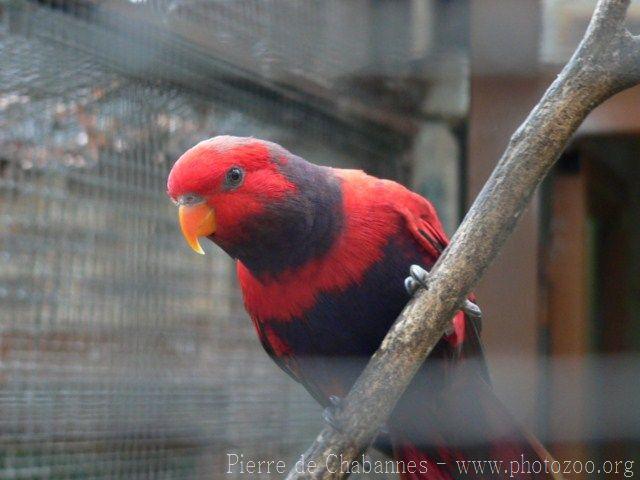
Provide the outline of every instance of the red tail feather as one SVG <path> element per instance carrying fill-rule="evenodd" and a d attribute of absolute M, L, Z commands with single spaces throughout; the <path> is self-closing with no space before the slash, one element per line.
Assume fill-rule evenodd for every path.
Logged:
<path fill-rule="evenodd" d="M 520 479 L 543 479 L 560 478 L 551 473 L 550 465 L 553 459 L 537 440 L 522 429 L 496 397 L 484 380 L 478 379 L 474 391 L 470 393 L 468 382 L 463 388 L 449 390 L 444 404 L 439 407 L 433 405 L 427 406 L 425 416 L 429 418 L 428 423 L 421 422 L 421 427 L 428 429 L 418 438 L 412 438 L 405 433 L 394 437 L 394 455 L 398 464 L 404 467 L 403 480 L 436 480 L 497 478 Z"/>

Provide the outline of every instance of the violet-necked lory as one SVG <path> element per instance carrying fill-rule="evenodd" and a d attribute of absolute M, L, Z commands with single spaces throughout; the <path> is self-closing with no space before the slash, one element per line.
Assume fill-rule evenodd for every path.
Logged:
<path fill-rule="evenodd" d="M 413 264 L 430 269 L 447 244 L 447 237 L 431 202 L 393 181 L 379 179 L 362 172 L 314 165 L 274 143 L 252 138 L 220 136 L 201 142 L 182 155 L 173 166 L 168 179 L 168 194 L 179 206 L 179 220 L 184 237 L 194 250 L 203 254 L 198 237 L 208 237 L 235 260 L 245 306 L 265 350 L 283 370 L 303 385 L 320 404 L 330 408 L 337 398 L 344 397 L 411 296 L 418 282 L 424 282 L 424 269 L 412 268 L 414 279 L 404 282 Z M 548 454 L 534 439 L 520 430 L 493 394 L 481 350 L 479 319 L 460 311 L 453 319 L 451 328 L 435 348 L 397 404 L 376 444 L 393 455 L 399 467 L 415 464 L 418 468 L 404 469 L 404 479 L 484 478 L 488 475 L 470 468 L 461 473 L 459 460 L 495 460 L 504 462 L 504 470 L 492 477 L 511 476 L 511 461 L 544 461 Z M 547 478 L 530 472 L 521 478 Z"/>

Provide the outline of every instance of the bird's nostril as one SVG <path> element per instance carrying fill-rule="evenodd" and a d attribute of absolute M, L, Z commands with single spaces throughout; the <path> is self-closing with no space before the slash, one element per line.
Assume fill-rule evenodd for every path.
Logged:
<path fill-rule="evenodd" d="M 187 205 L 185 206 L 194 205 L 200 203 L 204 200 L 201 196 L 194 194 L 186 194 L 178 197 L 178 204 L 181 205 Z"/>

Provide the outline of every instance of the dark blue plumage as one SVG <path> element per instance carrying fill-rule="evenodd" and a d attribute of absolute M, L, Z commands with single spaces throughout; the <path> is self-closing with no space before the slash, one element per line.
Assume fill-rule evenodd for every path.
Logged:
<path fill-rule="evenodd" d="M 240 260 L 258 277 L 275 276 L 284 270 L 298 267 L 325 254 L 340 234 L 344 224 L 343 217 L 342 192 L 339 180 L 330 169 L 309 163 L 296 156 L 291 155 L 277 162 L 277 170 L 297 187 L 283 197 L 267 203 L 264 210 L 257 214 L 238 219 L 240 233 L 236 235 L 232 242 L 217 242 L 229 255 Z"/>
<path fill-rule="evenodd" d="M 264 320 L 284 343 L 295 346 L 295 353 L 301 376 L 321 385 L 329 385 L 335 390 L 326 392 L 325 395 L 342 395 L 346 393 L 366 362 L 378 347 L 389 328 L 410 298 L 402 285 L 411 264 L 428 261 L 415 240 L 407 235 L 399 235 L 390 239 L 383 249 L 382 258 L 371 266 L 360 281 L 343 290 L 318 292 L 315 304 L 298 317 L 284 321 L 274 318 Z"/>
<path fill-rule="evenodd" d="M 448 242 L 433 206 L 427 200 L 396 183 L 371 177 L 360 171 L 334 169 L 312 165 L 275 144 L 254 139 L 219 137 L 200 143 L 177 161 L 168 181 L 168 191 L 174 200 L 182 195 L 197 194 L 207 205 L 192 206 L 183 232 L 193 248 L 198 244 L 192 240 L 201 235 L 199 219 L 207 220 L 209 238 L 236 258 L 244 302 L 265 349 L 281 368 L 307 388 L 322 405 L 328 405 L 330 395 L 345 396 L 409 298 L 403 285 L 412 263 L 430 269 Z M 382 446 L 402 462 L 424 463 L 429 468 L 405 479 L 449 479 L 459 477 L 454 464 L 456 459 L 495 458 L 508 462 L 516 458 L 539 459 L 548 455 L 538 444 L 520 432 L 491 391 L 479 341 L 479 324 L 459 312 L 453 319 L 453 333 L 440 340 L 399 401 L 388 422 L 389 432 Z M 220 184 L 232 167 L 246 171 L 244 183 L 230 190 Z M 212 215 L 216 218 L 215 228 L 210 228 Z"/>

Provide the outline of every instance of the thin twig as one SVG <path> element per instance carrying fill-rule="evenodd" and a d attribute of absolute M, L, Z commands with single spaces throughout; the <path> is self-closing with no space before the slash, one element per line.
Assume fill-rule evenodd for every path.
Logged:
<path fill-rule="evenodd" d="M 340 479 L 348 475 L 340 469 L 339 460 L 352 461 L 368 447 L 416 372 L 443 334 L 448 322 L 496 255 L 515 225 L 535 189 L 558 158 L 571 136 L 590 111 L 616 93 L 640 82 L 640 41 L 622 26 L 630 0 L 599 0 L 584 38 L 571 59 L 524 122 L 513 135 L 504 154 L 445 251 L 430 273 L 430 289 L 424 290 L 406 306 L 346 398 L 336 420 L 342 427 L 341 433 L 329 427 L 324 428 L 310 448 L 304 454 L 305 463 L 316 468 L 291 470 L 286 480 L 315 479 Z"/>

